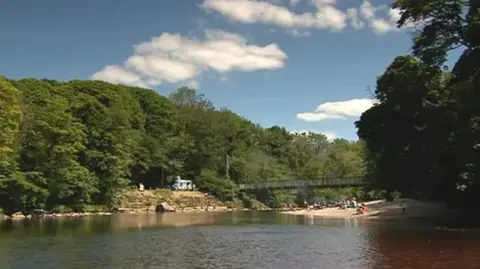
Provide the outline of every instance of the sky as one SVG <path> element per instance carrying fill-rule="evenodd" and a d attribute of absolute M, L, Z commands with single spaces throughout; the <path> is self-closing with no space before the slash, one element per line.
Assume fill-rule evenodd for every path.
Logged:
<path fill-rule="evenodd" d="M 55 0 L 0 0 L 0 74 L 13 79 L 31 77 L 61 80 L 82 79 L 93 79 L 154 89 L 164 96 L 184 85 L 195 88 L 219 108 L 227 108 L 252 121 L 266 127 L 279 124 L 291 131 L 308 131 L 325 134 L 329 138 L 339 137 L 353 140 L 357 139 L 354 123 L 373 103 L 372 94 L 376 79 L 396 56 L 410 53 L 411 39 L 408 29 L 397 30 L 394 23 L 399 17 L 398 11 L 390 8 L 391 1 L 385 0 L 354 1 L 350 0 L 90 0 L 75 1 Z"/>

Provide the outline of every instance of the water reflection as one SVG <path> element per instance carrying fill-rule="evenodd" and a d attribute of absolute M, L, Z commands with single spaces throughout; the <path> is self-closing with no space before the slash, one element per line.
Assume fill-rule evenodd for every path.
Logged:
<path fill-rule="evenodd" d="M 251 269 L 264 268 L 287 269 L 308 268 L 330 269 L 437 268 L 474 268 L 479 261 L 474 254 L 480 252 L 480 237 L 475 233 L 452 233 L 416 226 L 384 224 L 363 219 L 338 220 L 277 214 L 270 212 L 245 212 L 241 213 L 205 213 L 125 215 L 89 217 L 77 219 L 60 219 L 56 220 L 0 222 L 0 268 L 45 269 L 67 268 L 72 269 L 101 269 L 188 268 L 240 268 Z"/>
<path fill-rule="evenodd" d="M 403 228 L 397 227 L 397 229 L 378 228 L 370 231 L 370 241 L 373 249 L 377 250 L 372 268 L 378 269 L 389 268 L 410 268 L 459 269 L 480 268 L 480 259 L 478 255 L 480 252 L 480 235 L 478 231 L 453 231 L 432 229 L 428 229 L 424 227 L 416 227 L 404 226 Z"/>

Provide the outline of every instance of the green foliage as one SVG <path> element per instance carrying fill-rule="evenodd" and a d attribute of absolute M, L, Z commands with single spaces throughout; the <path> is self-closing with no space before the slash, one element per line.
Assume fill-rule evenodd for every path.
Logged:
<path fill-rule="evenodd" d="M 40 209 L 44 208 L 48 193 L 46 190 L 39 187 L 35 184 L 39 177 L 36 175 L 25 174 L 17 172 L 17 173 L 12 174 L 8 177 L 0 176 L 0 203 L 2 206 L 3 210 L 6 215 L 10 215 L 16 212 L 21 212 L 25 214 L 30 214 L 36 209 Z"/>
<path fill-rule="evenodd" d="M 235 183 L 231 180 L 222 178 L 215 172 L 211 170 L 207 169 L 203 169 L 201 172 L 200 177 L 198 184 L 202 189 L 215 196 L 222 200 L 232 200 L 236 196 L 237 188 Z"/>
<path fill-rule="evenodd" d="M 265 204 L 272 208 L 279 208 L 285 205 L 287 205 L 291 204 L 295 202 L 294 197 L 290 191 L 280 190 L 273 190 L 268 196 Z"/>
<path fill-rule="evenodd" d="M 21 110 L 20 103 L 21 96 L 20 92 L 1 76 L 0 78 L 0 133 L 0 175 L 11 173 L 15 166 L 15 159 L 17 152 L 17 144 L 23 115 Z"/>
<path fill-rule="evenodd" d="M 255 196 L 242 193 L 241 196 L 240 195 L 242 205 L 240 206 L 243 208 L 253 209 L 257 209 L 274 208 L 274 206 L 270 205 L 268 205 L 268 201 L 267 200 L 267 205 L 257 200 Z"/>
<path fill-rule="evenodd" d="M 53 205 L 50 210 L 51 210 L 51 212 L 58 214 L 72 213 L 75 211 L 72 208 L 65 205 Z"/>
<path fill-rule="evenodd" d="M 175 176 L 192 179 L 201 190 L 212 194 L 222 200 L 233 200 L 238 195 L 237 183 L 262 182 L 296 177 L 308 179 L 324 176 L 346 176 L 364 172 L 363 144 L 341 140 L 329 142 L 324 135 L 310 133 L 292 134 L 282 127 L 263 128 L 226 109 L 215 109 L 212 103 L 194 89 L 183 87 L 174 92 L 167 98 L 151 90 L 110 84 L 98 81 L 79 81 L 61 82 L 31 79 L 11 80 L 0 78 L 0 126 L 3 131 L 0 135 L 0 205 L 8 214 L 20 211 L 29 213 L 35 209 L 45 209 L 60 212 L 82 212 L 118 208 L 125 197 L 122 191 L 142 183 L 148 188 L 168 188 Z M 274 190 L 255 197 L 274 207 L 293 202 L 294 193 Z M 256 207 L 264 207 L 251 197 L 249 203 Z"/>
<path fill-rule="evenodd" d="M 397 0 L 392 7 L 400 9 L 401 17 L 397 25 L 401 27 L 411 23 L 417 25 L 419 30 L 413 36 L 412 56 L 397 56 L 387 69 L 377 80 L 375 95 L 378 103 L 364 113 L 356 124 L 359 137 L 366 143 L 367 157 L 368 179 L 379 188 L 387 190 L 388 196 L 398 196 L 423 197 L 454 202 L 458 205 L 479 206 L 477 197 L 480 193 L 480 101 L 480 22 L 480 1 L 416 0 Z M 449 52 L 461 47 L 463 51 L 450 72 L 444 66 Z"/>
<path fill-rule="evenodd" d="M 329 200 L 333 200 L 348 199 L 355 198 L 358 200 L 367 200 L 380 199 L 384 197 L 380 196 L 373 197 L 368 195 L 363 188 L 359 187 L 347 187 L 349 188 L 333 189 L 329 188 L 317 189 L 315 191 L 315 195 L 318 199 L 327 201 Z"/>
<path fill-rule="evenodd" d="M 366 193 L 366 199 L 369 200 L 375 200 L 382 199 L 386 197 L 386 192 L 387 191 L 383 190 L 373 189 L 375 190 L 371 190 L 367 192 Z"/>
<path fill-rule="evenodd" d="M 105 212 L 109 210 L 109 209 L 107 206 L 103 205 L 85 204 L 77 204 L 70 207 L 73 212 L 83 213 L 88 212 L 92 213 L 101 212 Z"/>

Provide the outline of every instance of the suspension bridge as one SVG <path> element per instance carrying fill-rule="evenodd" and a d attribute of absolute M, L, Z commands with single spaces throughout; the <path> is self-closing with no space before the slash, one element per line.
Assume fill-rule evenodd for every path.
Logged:
<path fill-rule="evenodd" d="M 279 180 L 266 182 L 254 183 L 243 184 L 239 184 L 239 190 L 244 191 L 250 190 L 271 189 L 290 189 L 311 187 L 320 188 L 335 188 L 354 187 L 367 185 L 362 175 L 354 175 L 356 176 L 334 177 L 325 177 L 314 179 L 309 179 L 303 180 L 299 179 Z"/>

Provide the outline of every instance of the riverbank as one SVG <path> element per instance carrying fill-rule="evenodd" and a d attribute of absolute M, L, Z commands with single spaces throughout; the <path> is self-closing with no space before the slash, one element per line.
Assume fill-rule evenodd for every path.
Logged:
<path fill-rule="evenodd" d="M 153 213 L 158 204 L 162 204 L 167 212 L 217 212 L 240 211 L 246 211 L 250 209 L 244 209 L 242 203 L 238 201 L 228 203 L 220 201 L 213 196 L 209 196 L 197 191 L 172 191 L 167 189 L 149 190 L 140 191 L 136 189 L 128 189 L 119 194 L 119 199 L 120 203 L 118 208 L 109 213 L 104 207 L 90 207 L 82 212 L 77 211 L 65 206 L 60 206 L 61 210 L 57 210 L 53 212 L 43 211 L 39 211 L 32 215 L 26 216 L 19 212 L 15 213 L 11 217 L 3 216 L 3 218 L 8 219 L 43 218 L 47 218 L 78 217 L 94 215 L 110 215 L 113 213 L 130 214 Z"/>
<path fill-rule="evenodd" d="M 161 204 L 170 212 L 184 212 L 186 213 L 209 212 L 249 211 L 253 209 L 244 208 L 240 201 L 232 202 L 223 202 L 213 197 L 197 191 L 173 191 L 166 189 L 140 191 L 136 189 L 127 189 L 120 194 L 119 199 L 120 203 L 118 208 L 112 212 L 108 212 L 104 209 L 97 207 L 89 207 L 82 212 L 77 212 L 67 207 L 63 207 L 61 211 L 48 212 L 42 211 L 34 215 L 26 216 L 20 213 L 16 213 L 11 217 L 3 217 L 8 219 L 42 218 L 60 218 L 65 217 L 69 218 L 96 215 L 111 215 L 112 213 L 131 214 L 151 213 L 155 212 L 156 205 Z M 406 208 L 404 216 L 402 213 L 402 200 L 391 202 L 386 202 L 381 200 L 365 203 L 368 209 L 366 213 L 362 215 L 357 215 L 355 209 L 348 209 L 344 210 L 336 208 L 327 208 L 319 210 L 312 210 L 298 209 L 291 211 L 286 211 L 278 210 L 281 214 L 298 215 L 302 215 L 327 218 L 355 218 L 359 217 L 375 219 L 416 218 L 434 218 L 447 216 L 451 212 L 443 203 L 433 202 L 418 201 L 411 199 L 404 199 Z M 278 211 L 274 209 L 262 208 L 256 208 L 252 210 L 265 210 Z"/>
<path fill-rule="evenodd" d="M 328 208 L 316 210 L 297 209 L 293 211 L 285 211 L 274 209 L 255 210 L 260 211 L 277 211 L 282 214 L 293 215 L 298 215 L 327 218 L 338 218 L 342 219 L 349 218 L 364 218 L 384 220 L 395 219 L 401 219 L 442 218 L 450 215 L 454 212 L 448 209 L 445 204 L 437 202 L 418 201 L 411 199 L 403 199 L 405 202 L 405 214 L 402 213 L 402 200 L 392 202 L 388 202 L 381 200 L 365 203 L 368 210 L 365 214 L 361 215 L 357 214 L 355 209 L 348 209 Z M 224 205 L 213 204 L 207 205 L 200 203 L 194 204 L 190 206 L 179 206 L 178 202 L 173 204 L 171 212 L 179 213 L 220 212 L 245 211 L 250 211 L 253 209 L 229 207 Z M 10 219 L 22 219 L 35 217 L 38 218 L 70 218 L 74 217 L 112 215 L 112 212 L 71 212 L 55 213 L 45 212 L 41 214 L 32 216 L 25 216 L 19 212 L 10 217 L 4 217 Z M 115 212 L 123 215 L 129 215 L 151 213 L 155 212 L 155 206 L 144 206 L 133 208 L 120 208 Z M 195 196 L 199 198 L 197 193 L 184 194 L 178 193 L 177 196 L 185 200 L 185 196 Z"/>
<path fill-rule="evenodd" d="M 357 218 L 359 217 L 373 219 L 387 219 L 410 218 L 438 218 L 447 216 L 452 213 L 444 203 L 436 202 L 418 201 L 411 199 L 403 199 L 392 202 L 378 201 L 374 203 L 366 203 L 367 210 L 366 214 L 358 215 L 355 209 L 346 209 L 346 210 L 335 208 L 328 208 L 317 210 L 308 210 L 304 209 L 292 211 L 284 211 L 283 214 L 312 216 L 328 218 Z M 405 214 L 402 213 L 402 201 L 405 201 Z"/>

